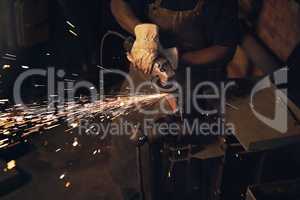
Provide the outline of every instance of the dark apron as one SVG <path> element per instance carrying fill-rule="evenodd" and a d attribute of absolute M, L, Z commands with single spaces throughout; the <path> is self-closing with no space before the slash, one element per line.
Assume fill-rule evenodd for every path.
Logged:
<path fill-rule="evenodd" d="M 207 42 L 205 30 L 204 20 L 202 18 L 203 14 L 204 0 L 199 0 L 194 9 L 185 11 L 175 11 L 160 7 L 162 0 L 155 0 L 155 2 L 149 5 L 148 16 L 151 22 L 156 24 L 160 27 L 161 35 L 160 41 L 165 41 L 171 38 L 176 46 L 182 51 L 187 51 L 198 50 L 207 47 Z"/>
<path fill-rule="evenodd" d="M 204 12 L 206 0 L 199 0 L 193 10 L 175 11 L 160 7 L 163 0 L 156 0 L 151 4 L 149 5 L 148 16 L 151 22 L 157 24 L 160 28 L 160 40 L 162 44 L 166 43 L 168 47 L 172 47 L 176 46 L 182 52 L 200 50 L 209 47 L 209 42 L 203 12 Z M 225 75 L 225 66 L 186 66 L 179 63 L 179 67 L 176 73 L 176 81 L 182 86 L 185 96 L 193 93 L 188 93 L 186 86 L 185 88 L 187 82 L 186 77 L 187 68 L 189 67 L 190 73 L 189 83 L 191 84 L 191 92 L 193 92 L 193 88 L 199 83 L 203 81 L 209 81 L 218 82 L 224 79 Z M 186 118 L 195 118 L 198 114 L 192 106 L 192 113 L 186 114 L 185 108 L 182 113 L 187 115 Z M 183 102 L 183 104 L 186 104 L 188 100 L 191 104 L 192 98 Z M 205 102 L 199 102 L 199 104 L 208 104 Z"/>

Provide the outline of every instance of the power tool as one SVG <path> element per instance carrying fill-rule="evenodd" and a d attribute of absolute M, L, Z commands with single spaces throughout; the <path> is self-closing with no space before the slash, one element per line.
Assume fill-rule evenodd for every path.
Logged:
<path fill-rule="evenodd" d="M 165 86 L 171 81 L 174 79 L 175 75 L 175 71 L 177 67 L 178 63 L 178 53 L 177 48 L 169 48 L 171 49 L 166 49 L 159 54 L 159 55 L 155 60 L 150 73 L 152 78 L 152 80 L 156 81 L 158 84 L 164 87 Z M 133 37 L 129 37 L 125 40 L 124 44 L 124 48 L 126 52 L 130 52 L 133 46 L 134 42 L 135 41 Z"/>

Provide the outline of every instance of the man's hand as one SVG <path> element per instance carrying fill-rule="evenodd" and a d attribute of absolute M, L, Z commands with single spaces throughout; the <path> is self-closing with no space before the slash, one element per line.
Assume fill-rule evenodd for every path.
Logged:
<path fill-rule="evenodd" d="M 159 49 L 159 33 L 158 26 L 154 24 L 141 24 L 136 26 L 134 31 L 135 33 L 136 39 L 132 48 L 131 52 L 127 55 L 128 59 L 136 68 L 140 70 L 144 73 L 147 74 L 151 73 L 151 69 L 153 65 L 154 61 L 157 57 Z"/>

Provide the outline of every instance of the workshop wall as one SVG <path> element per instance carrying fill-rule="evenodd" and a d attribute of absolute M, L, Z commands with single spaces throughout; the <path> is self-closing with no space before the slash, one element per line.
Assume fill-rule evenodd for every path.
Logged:
<path fill-rule="evenodd" d="M 257 0 L 241 0 L 241 9 L 246 16 L 250 23 L 253 27 L 257 34 L 264 42 L 281 60 L 286 61 L 289 56 L 295 47 L 300 41 L 300 4 L 299 0 L 263 0 L 265 1 Z"/>
<path fill-rule="evenodd" d="M 0 23 L 1 27 L 0 40 L 0 49 L 4 49 L 15 50 L 19 48 L 23 48 L 30 47 L 37 44 L 45 42 L 49 40 L 49 28 L 48 5 L 48 0 L 2 0 L 0 3 Z"/>
<path fill-rule="evenodd" d="M 17 48 L 17 44 L 16 35 L 14 29 L 11 25 L 13 22 L 13 12 L 14 2 L 13 2 L 9 0 L 1 0 L 0 3 L 0 25 L 1 29 L 0 34 L 0 50 L 5 49 L 13 49 L 13 50 Z"/>

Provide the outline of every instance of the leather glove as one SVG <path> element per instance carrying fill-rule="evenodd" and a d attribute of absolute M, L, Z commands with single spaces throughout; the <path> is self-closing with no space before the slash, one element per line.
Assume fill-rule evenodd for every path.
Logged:
<path fill-rule="evenodd" d="M 145 73 L 145 74 L 149 74 L 151 71 L 151 69 L 155 59 L 157 58 L 159 49 L 159 29 L 157 25 L 153 24 L 141 24 L 136 26 L 134 31 L 135 33 L 136 39 L 134 43 L 130 53 L 127 54 L 127 57 L 130 62 L 138 69 Z"/>

